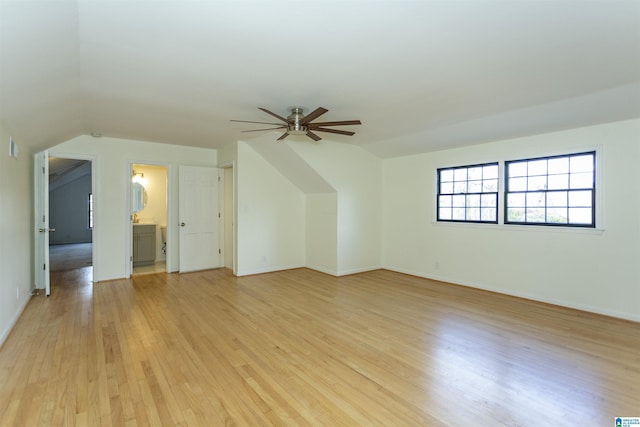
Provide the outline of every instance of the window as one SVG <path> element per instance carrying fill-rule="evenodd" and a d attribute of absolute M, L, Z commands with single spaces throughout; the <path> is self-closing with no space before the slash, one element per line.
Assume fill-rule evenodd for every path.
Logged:
<path fill-rule="evenodd" d="M 595 152 L 582 153 L 505 162 L 505 223 L 514 224 L 595 227 Z"/>
<path fill-rule="evenodd" d="M 438 169 L 438 182 L 437 221 L 470 222 L 478 222 L 497 223 L 498 181 L 499 169 L 498 162 L 494 163 Z"/>
<path fill-rule="evenodd" d="M 92 193 L 88 193 L 88 229 L 92 229 L 93 227 L 93 206 Z"/>

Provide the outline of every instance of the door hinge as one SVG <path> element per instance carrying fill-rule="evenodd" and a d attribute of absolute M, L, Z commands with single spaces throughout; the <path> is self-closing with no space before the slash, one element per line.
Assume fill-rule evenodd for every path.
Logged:
<path fill-rule="evenodd" d="M 42 173 L 45 174 L 45 168 L 43 165 L 42 169 Z"/>
<path fill-rule="evenodd" d="M 221 254 L 221 249 L 219 249 L 219 254 Z"/>
<path fill-rule="evenodd" d="M 43 264 L 43 270 L 46 270 L 46 264 Z"/>
<path fill-rule="evenodd" d="M 220 211 L 218 214 L 218 218 L 221 218 L 221 214 Z"/>
<path fill-rule="evenodd" d="M 218 182 L 222 181 L 221 180 L 221 178 L 219 175 L 218 177 Z"/>

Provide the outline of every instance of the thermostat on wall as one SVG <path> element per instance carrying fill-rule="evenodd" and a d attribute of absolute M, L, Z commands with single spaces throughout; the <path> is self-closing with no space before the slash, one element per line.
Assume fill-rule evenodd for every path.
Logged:
<path fill-rule="evenodd" d="M 17 159 L 18 157 L 18 147 L 14 140 L 13 140 L 11 136 L 9 140 L 10 144 L 10 156 Z"/>

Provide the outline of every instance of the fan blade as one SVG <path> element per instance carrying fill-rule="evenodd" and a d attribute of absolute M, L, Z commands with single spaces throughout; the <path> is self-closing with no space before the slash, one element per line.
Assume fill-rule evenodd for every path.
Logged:
<path fill-rule="evenodd" d="M 260 107 L 258 107 L 258 109 L 264 112 L 277 118 L 286 123 L 288 123 L 287 119 L 280 116 L 264 108 Z"/>
<path fill-rule="evenodd" d="M 279 141 L 285 139 L 288 135 L 289 137 L 289 133 L 287 132 L 286 132 L 284 134 L 280 136 L 277 140 Z"/>
<path fill-rule="evenodd" d="M 245 130 L 239 132 L 254 132 L 271 130 L 282 129 L 287 127 L 285 126 L 280 126 L 272 128 L 268 128 L 249 130 Z"/>
<path fill-rule="evenodd" d="M 250 123 L 263 124 L 278 125 L 281 125 L 281 123 L 262 122 L 255 121 L 237 120 L 231 120 L 229 121 L 234 122 Z"/>
<path fill-rule="evenodd" d="M 329 111 L 328 110 L 322 107 L 317 107 L 314 111 L 303 117 L 302 121 L 301 119 L 301 124 L 308 124 L 313 120 L 323 114 L 324 114 Z"/>
<path fill-rule="evenodd" d="M 321 137 L 314 133 L 308 130 L 306 133 L 306 135 L 315 141 L 318 141 L 322 139 Z"/>
<path fill-rule="evenodd" d="M 314 129 L 312 130 L 318 131 L 332 133 L 346 135 L 353 136 L 356 132 L 333 129 L 326 128 L 314 127 Z"/>
<path fill-rule="evenodd" d="M 323 122 L 319 122 L 311 124 L 311 126 L 317 127 L 318 126 L 331 126 L 352 125 L 361 125 L 361 121 L 359 120 L 349 120 L 347 121 L 341 121 Z"/>

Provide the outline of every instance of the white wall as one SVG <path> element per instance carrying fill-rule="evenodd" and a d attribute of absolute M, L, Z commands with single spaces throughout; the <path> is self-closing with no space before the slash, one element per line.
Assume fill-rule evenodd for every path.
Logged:
<path fill-rule="evenodd" d="M 237 272 L 238 276 L 305 266 L 305 195 L 245 142 L 238 142 L 236 175 L 237 183 Z"/>
<path fill-rule="evenodd" d="M 640 208 L 637 171 L 640 158 L 640 120 L 627 121 L 426 154 L 385 160 L 383 168 L 383 263 L 385 268 L 417 275 L 630 319 L 640 320 L 640 271 L 637 266 L 640 259 Z M 476 224 L 457 224 L 435 223 L 436 168 L 443 167 L 577 152 L 596 148 L 599 163 L 597 197 L 600 202 L 597 216 L 598 230 Z"/>
<path fill-rule="evenodd" d="M 216 150 L 101 137 L 80 136 L 50 149 L 50 155 L 60 157 L 72 157 L 76 155 L 95 157 L 96 183 L 94 190 L 95 225 L 93 238 L 94 242 L 94 277 L 96 281 L 107 280 L 125 277 L 128 263 L 126 255 L 130 249 L 129 230 L 130 224 L 127 199 L 131 182 L 130 169 L 131 163 L 160 163 L 167 164 L 169 169 L 168 193 L 177 195 L 170 200 L 169 211 L 176 215 L 176 219 L 168 218 L 167 230 L 170 243 L 169 252 L 171 257 L 168 261 L 176 270 L 179 266 L 178 199 L 177 194 L 179 165 L 217 167 L 217 155 Z"/>
<path fill-rule="evenodd" d="M 289 144 L 313 169 L 337 191 L 337 275 L 349 274 L 379 268 L 381 264 L 381 191 L 382 161 L 360 147 L 345 143 L 339 143 L 323 140 L 321 144 L 302 142 Z"/>
<path fill-rule="evenodd" d="M 9 157 L 8 152 L 9 130 L 0 123 L 0 140 L 2 144 L 0 154 L 0 345 L 4 342 L 11 328 L 19 316 L 28 301 L 32 286 L 31 243 L 33 239 L 32 227 L 33 213 L 32 189 L 33 185 L 33 157 L 19 139 L 14 138 L 20 150 L 18 159 Z"/>
<path fill-rule="evenodd" d="M 329 274 L 338 275 L 338 259 L 337 250 L 338 246 L 337 221 L 338 197 L 337 193 L 330 193 L 326 194 L 306 194 L 306 261 L 305 265 L 310 268 Z"/>

